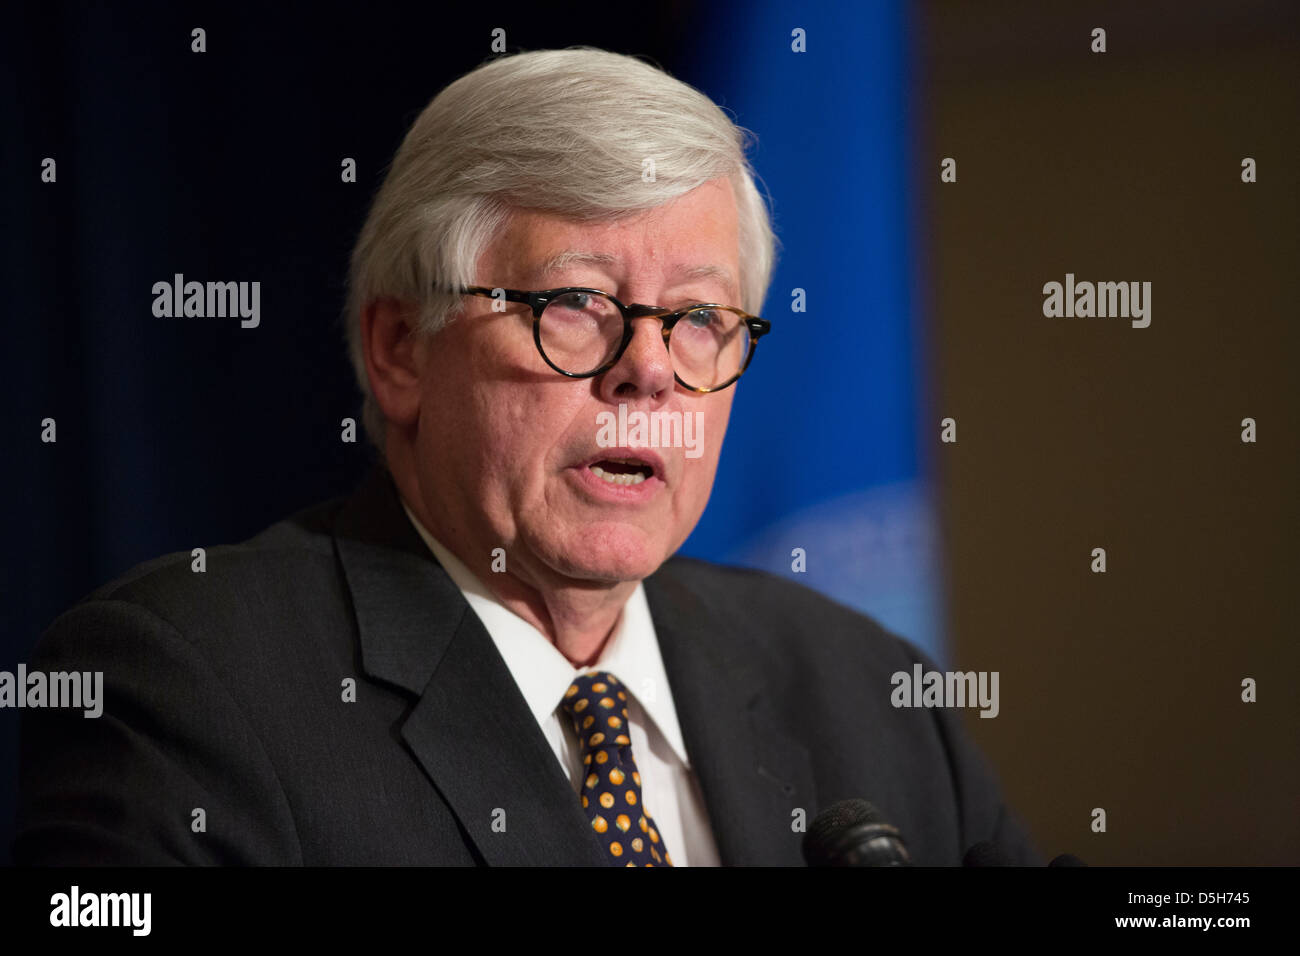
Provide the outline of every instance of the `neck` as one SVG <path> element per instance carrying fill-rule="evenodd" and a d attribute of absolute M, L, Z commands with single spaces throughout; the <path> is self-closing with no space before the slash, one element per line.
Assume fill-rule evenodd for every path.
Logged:
<path fill-rule="evenodd" d="M 542 587 L 524 581 L 510 573 L 492 575 L 483 583 L 503 605 L 536 628 L 576 667 L 590 666 L 598 660 L 619 622 L 623 608 L 636 586 L 636 582 L 620 582 L 612 586 L 593 586 L 586 582 L 571 582 Z"/>
<path fill-rule="evenodd" d="M 402 499 L 431 537 L 453 554 L 502 605 L 541 632 L 575 668 L 587 667 L 597 661 L 617 627 L 623 608 L 637 586 L 637 581 L 595 582 L 564 577 L 547 568 L 530 566 L 514 556 L 504 573 L 479 574 L 481 562 L 471 556 L 490 554 L 491 548 L 472 544 L 472 530 L 460 523 L 457 528 L 438 520 L 438 514 L 427 506 L 418 492 L 418 486 L 392 471 Z"/>

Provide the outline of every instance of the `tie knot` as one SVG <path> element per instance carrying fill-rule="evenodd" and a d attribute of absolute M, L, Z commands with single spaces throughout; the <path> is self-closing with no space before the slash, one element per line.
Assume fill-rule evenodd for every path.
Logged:
<path fill-rule="evenodd" d="M 613 675 L 606 672 L 597 672 L 577 676 L 566 691 L 560 705 L 570 717 L 585 754 L 592 751 L 631 745 L 628 735 L 628 695 L 622 684 Z"/>

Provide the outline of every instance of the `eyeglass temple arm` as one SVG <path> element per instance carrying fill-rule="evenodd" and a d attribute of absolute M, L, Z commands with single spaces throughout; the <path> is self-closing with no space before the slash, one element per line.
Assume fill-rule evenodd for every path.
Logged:
<path fill-rule="evenodd" d="M 468 294 L 485 296 L 495 298 L 503 298 L 508 301 L 532 304 L 534 294 L 510 289 L 499 289 L 477 286 L 463 286 L 457 291 L 461 294 Z"/>

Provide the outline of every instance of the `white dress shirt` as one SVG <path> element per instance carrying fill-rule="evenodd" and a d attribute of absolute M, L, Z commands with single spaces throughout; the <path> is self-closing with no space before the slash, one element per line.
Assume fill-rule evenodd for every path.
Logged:
<path fill-rule="evenodd" d="M 590 671 L 608 671 L 620 680 L 629 694 L 628 708 L 632 751 L 642 782 L 642 802 L 655 822 L 675 866 L 719 865 L 719 858 L 703 798 L 684 744 L 643 586 L 638 583 L 596 665 L 577 670 L 539 630 L 503 605 L 465 565 L 426 530 L 403 501 L 406 514 L 441 566 L 446 570 L 488 632 L 573 787 L 577 801 L 585 775 L 580 743 L 569 719 L 560 708 L 561 699 L 576 675 Z"/>

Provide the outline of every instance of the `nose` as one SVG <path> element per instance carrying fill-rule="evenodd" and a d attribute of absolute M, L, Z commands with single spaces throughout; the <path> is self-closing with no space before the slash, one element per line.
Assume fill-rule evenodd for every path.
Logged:
<path fill-rule="evenodd" d="M 671 358 L 663 336 L 661 319 L 653 316 L 632 319 L 632 336 L 625 351 L 614 367 L 602 375 L 599 388 L 603 398 L 612 404 L 643 398 L 662 401 L 674 390 L 675 382 Z"/>

